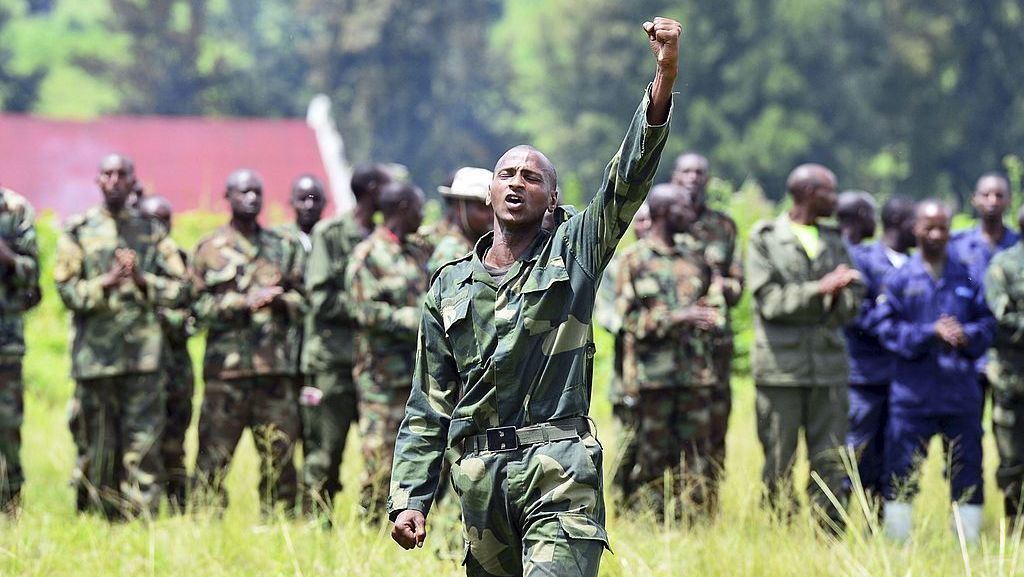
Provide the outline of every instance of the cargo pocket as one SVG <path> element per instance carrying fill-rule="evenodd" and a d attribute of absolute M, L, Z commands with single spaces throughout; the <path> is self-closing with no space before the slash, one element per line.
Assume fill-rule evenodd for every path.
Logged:
<path fill-rule="evenodd" d="M 599 541 L 604 548 L 611 552 L 610 546 L 607 533 L 603 526 L 602 526 L 585 514 L 581 513 L 566 512 L 557 514 L 558 520 L 565 537 L 571 540 Z"/>

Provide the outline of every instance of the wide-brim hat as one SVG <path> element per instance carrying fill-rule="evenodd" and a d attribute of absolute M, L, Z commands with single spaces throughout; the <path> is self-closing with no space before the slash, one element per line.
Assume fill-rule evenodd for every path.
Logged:
<path fill-rule="evenodd" d="M 489 204 L 490 200 L 489 187 L 494 174 L 489 170 L 472 167 L 464 167 L 456 171 L 451 187 L 439 186 L 437 190 L 443 197 L 472 200 Z"/>

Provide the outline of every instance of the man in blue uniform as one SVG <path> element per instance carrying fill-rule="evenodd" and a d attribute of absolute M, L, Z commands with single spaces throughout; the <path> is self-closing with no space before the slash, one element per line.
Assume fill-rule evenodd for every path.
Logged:
<path fill-rule="evenodd" d="M 874 332 L 877 319 L 874 305 L 883 288 L 883 280 L 890 271 L 901 268 L 908 258 L 907 252 L 916 242 L 913 230 L 915 207 L 913 201 L 902 197 L 892 197 L 882 208 L 883 237 L 875 244 L 851 246 L 851 257 L 867 287 L 866 295 L 859 314 L 844 330 L 849 356 L 849 426 L 846 444 L 856 449 L 858 454 L 858 470 L 862 488 L 873 496 L 881 496 L 883 487 L 884 436 L 889 410 L 889 390 L 895 358 L 881 344 Z"/>
<path fill-rule="evenodd" d="M 1009 183 L 1005 177 L 997 173 L 987 173 L 979 178 L 972 196 L 971 204 L 977 214 L 979 223 L 977 227 L 956 233 L 950 242 L 950 253 L 955 255 L 968 266 L 972 273 L 977 273 L 976 278 L 981 279 L 994 254 L 1013 246 L 1021 237 L 1004 223 L 1004 216 L 1011 203 L 1011 197 Z"/>
<path fill-rule="evenodd" d="M 996 322 L 986 304 L 981 284 L 965 264 L 948 251 L 950 211 L 938 201 L 926 200 L 918 205 L 914 229 L 919 251 L 901 268 L 887 276 L 882 296 L 878 299 L 879 335 L 886 347 L 897 355 L 890 395 L 890 419 L 887 427 L 885 477 L 890 482 L 885 491 L 885 530 L 896 539 L 909 538 L 911 512 L 909 497 L 914 491 L 908 481 L 933 435 L 940 434 L 950 449 L 952 498 L 960 503 L 964 537 L 971 542 L 976 541 L 980 533 L 983 500 L 982 461 L 981 389 L 978 385 L 975 363 L 992 343 Z"/>

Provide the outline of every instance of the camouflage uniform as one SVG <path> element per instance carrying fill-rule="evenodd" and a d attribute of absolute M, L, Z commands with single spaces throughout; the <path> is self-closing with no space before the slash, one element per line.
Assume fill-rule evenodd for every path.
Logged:
<path fill-rule="evenodd" d="M 196 321 L 189 307 L 176 308 L 160 308 L 158 313 L 163 331 L 164 341 L 161 362 L 161 378 L 166 397 L 166 423 L 161 442 L 161 452 L 166 479 L 165 492 L 172 505 L 184 508 L 188 478 L 185 457 L 185 439 L 193 414 L 194 375 L 191 356 L 187 347 L 188 339 L 195 333 Z M 188 256 L 184 251 L 180 251 L 181 261 L 187 264 Z"/>
<path fill-rule="evenodd" d="M 429 225 L 421 226 L 416 235 L 417 240 L 427 251 L 428 255 L 432 254 L 444 239 L 457 235 L 461 236 L 461 232 L 458 226 L 447 218 L 443 218 Z M 463 253 L 456 256 L 462 256 Z M 444 264 L 445 261 L 439 264 Z"/>
<path fill-rule="evenodd" d="M 717 465 L 710 460 L 710 426 L 712 418 L 711 390 L 717 383 L 710 369 L 714 365 L 713 351 L 697 330 L 672 325 L 668 321 L 671 314 L 692 305 L 707 294 L 711 273 L 700 255 L 679 246 L 667 248 L 650 238 L 640 241 L 622 253 L 616 280 L 616 309 L 622 321 L 623 347 L 623 391 L 626 398 L 633 399 L 631 431 L 626 435 L 630 441 L 623 453 L 624 496 L 635 504 L 653 504 L 659 514 L 664 513 L 665 471 L 671 471 L 675 485 L 667 492 L 678 497 L 685 488 L 690 501 L 703 502 L 710 471 Z"/>
<path fill-rule="evenodd" d="M 364 241 L 356 246 L 346 270 L 346 281 L 350 287 L 352 302 L 359 325 L 356 342 L 356 361 L 353 374 L 359 393 L 359 409 L 364 465 L 360 503 L 367 514 L 378 515 L 384 512 L 396 435 L 408 401 L 416 347 L 416 334 L 421 312 L 421 301 L 429 282 L 426 265 L 429 254 L 413 235 L 401 240 L 385 227 L 380 226 Z"/>
<path fill-rule="evenodd" d="M 266 229 L 259 229 L 255 236 L 247 237 L 227 224 L 201 241 L 196 249 L 192 266 L 192 276 L 197 298 L 194 307 L 198 321 L 208 328 L 204 365 L 205 392 L 199 425 L 199 451 L 196 464 L 196 481 L 222 506 L 228 505 L 223 480 L 237 444 L 246 426 L 252 428 L 261 462 L 260 495 L 264 513 L 270 512 L 275 503 L 282 503 L 287 513 L 294 505 L 297 489 L 297 477 L 292 457 L 300 426 L 296 396 L 302 321 L 306 306 L 302 281 L 305 252 L 295 240 Z M 246 302 L 247 292 L 280 285 L 285 291 L 275 303 L 251 313 Z"/>
<path fill-rule="evenodd" d="M 987 271 L 984 283 L 987 301 L 998 322 L 994 346 L 990 352 L 987 374 L 993 388 L 992 422 L 1000 461 L 996 473 L 997 482 L 1004 495 L 1004 512 L 1010 518 L 1021 514 L 1022 501 L 1021 494 L 1024 489 L 1024 244 L 1019 243 L 994 256 Z"/>
<path fill-rule="evenodd" d="M 705 347 L 709 349 L 713 362 L 706 366 L 705 378 L 715 386 L 707 393 L 711 396 L 709 457 L 713 466 L 708 472 L 712 481 L 710 487 L 713 492 L 717 487 L 717 480 L 724 471 L 728 422 L 731 411 L 731 362 L 735 354 L 734 337 L 731 322 L 731 307 L 725 296 L 726 291 L 738 295 L 742 294 L 744 278 L 737 240 L 738 229 L 734 221 L 724 213 L 705 207 L 689 231 L 678 236 L 676 240 L 691 250 L 703 255 L 703 262 L 722 278 L 721 284 L 712 283 L 705 300 L 710 305 L 718 308 L 723 322 L 715 331 L 698 333 L 697 337 L 703 339 Z M 714 492 L 710 496 L 713 504 L 716 497 Z"/>
<path fill-rule="evenodd" d="M 446 263 L 460 258 L 470 253 L 473 248 L 473 243 L 468 239 L 459 231 L 455 231 L 454 233 L 438 240 L 428 261 L 428 271 L 432 274 L 438 270 Z"/>
<path fill-rule="evenodd" d="M 319 222 L 312 232 L 312 250 L 306 269 L 305 283 L 310 305 L 305 321 L 302 368 L 312 386 L 323 394 L 315 405 L 313 400 L 302 407 L 304 465 L 303 469 L 304 507 L 308 513 L 318 508 L 330 515 L 332 497 L 342 489 L 340 470 L 349 429 L 357 418 L 357 392 L 352 376 L 356 324 L 351 295 L 343 273 L 355 247 L 364 237 L 357 223 L 348 214 Z"/>
<path fill-rule="evenodd" d="M 79 461 L 76 476 L 79 509 L 99 509 L 109 517 L 142 512 L 155 513 L 162 491 L 163 469 L 159 444 L 165 421 L 165 399 L 159 372 L 164 339 L 157 313 L 159 307 L 181 307 L 188 299 L 186 269 L 178 248 L 161 224 L 127 209 L 114 216 L 102 205 L 70 219 L 58 242 L 54 276 L 60 296 L 73 315 L 72 374 L 77 383 L 81 414 L 80 431 L 84 452 Z M 105 291 L 100 284 L 113 263 L 116 248 L 133 249 L 147 285 L 143 292 L 131 280 Z"/>
<path fill-rule="evenodd" d="M 793 466 L 801 429 L 805 438 L 811 469 L 819 474 L 833 494 L 843 500 L 845 475 L 839 453 L 846 435 L 848 408 L 848 362 L 841 328 L 856 316 L 865 291 L 864 283 L 856 281 L 836 295 L 823 295 L 818 292 L 819 280 L 841 264 L 854 267 L 837 229 L 819 223 L 819 250 L 814 259 L 810 258 L 793 231 L 788 216 L 783 213 L 777 219 L 758 222 L 751 232 L 747 254 L 746 276 L 753 296 L 754 323 L 753 375 L 757 391 L 758 435 L 765 452 L 763 475 L 770 499 L 786 498 L 781 491 Z M 810 481 L 808 488 L 813 504 L 840 525 L 841 517 L 817 483 Z"/>
<path fill-rule="evenodd" d="M 407 508 L 429 513 L 444 455 L 451 462 L 453 484 L 462 504 L 468 575 L 597 575 L 602 550 L 607 546 L 602 475 L 602 449 L 588 423 L 595 346 L 590 325 L 598 279 L 650 187 L 668 132 L 668 125 L 650 127 L 645 120 L 646 97 L 634 117 L 621 148 L 606 169 L 604 185 L 584 212 L 557 224 L 552 232 L 542 231 L 499 283 L 481 262 L 492 241 L 492 233 L 483 237 L 472 254 L 441 268 L 435 276 L 425 300 L 412 392 L 397 440 L 389 506 L 391 519 Z"/>
<path fill-rule="evenodd" d="M 0 509 L 6 512 L 14 512 L 18 506 L 20 491 L 24 478 L 19 453 L 21 445 L 20 431 L 23 419 L 23 397 L 22 364 L 25 348 L 22 313 L 37 303 L 39 298 L 38 286 L 39 270 L 33 209 L 24 198 L 10 190 L 0 188 L 0 237 L 16 255 L 14 267 L 0 266 L 0 328 Z"/>

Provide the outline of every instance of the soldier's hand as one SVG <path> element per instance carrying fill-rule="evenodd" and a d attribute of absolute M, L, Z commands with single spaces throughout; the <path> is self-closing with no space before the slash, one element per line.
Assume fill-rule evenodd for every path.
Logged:
<path fill-rule="evenodd" d="M 936 334 L 941 341 L 953 348 L 963 348 L 968 344 L 966 335 L 962 326 L 956 318 L 944 314 L 935 324 L 935 330 Z"/>
<path fill-rule="evenodd" d="M 101 285 L 104 290 L 108 290 L 121 285 L 130 276 L 130 272 L 123 261 L 118 257 L 118 253 L 115 251 L 115 258 L 107 272 L 101 277 Z"/>
<path fill-rule="evenodd" d="M 17 254 L 12 250 L 6 240 L 0 238 L 0 265 L 12 267 L 16 261 Z"/>
<path fill-rule="evenodd" d="M 819 294 L 835 295 L 855 281 L 861 278 L 860 272 L 844 264 L 840 264 L 831 272 L 823 276 L 819 281 Z"/>
<path fill-rule="evenodd" d="M 675 312 L 672 316 L 673 323 L 695 328 L 702 331 L 709 331 L 714 329 L 720 320 L 720 316 L 719 311 L 715 308 L 707 306 L 701 304 L 697 304 Z"/>
<path fill-rule="evenodd" d="M 682 29 L 680 23 L 671 19 L 658 17 L 643 24 L 643 28 L 648 35 L 650 48 L 656 59 L 659 71 L 674 75 L 678 66 L 678 44 Z"/>
<path fill-rule="evenodd" d="M 250 291 L 247 295 L 246 299 L 248 308 L 254 312 L 263 308 L 272 303 L 277 297 L 283 293 L 283 289 L 279 286 L 272 286 L 270 287 L 263 287 Z"/>
<path fill-rule="evenodd" d="M 422 547 L 426 536 L 425 523 L 425 517 L 423 513 L 417 510 L 407 509 L 399 514 L 394 523 L 392 530 L 392 537 L 402 548 L 407 550 L 417 547 Z"/>

